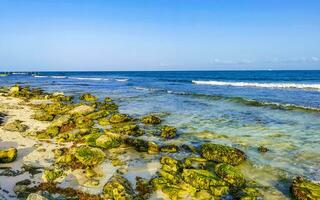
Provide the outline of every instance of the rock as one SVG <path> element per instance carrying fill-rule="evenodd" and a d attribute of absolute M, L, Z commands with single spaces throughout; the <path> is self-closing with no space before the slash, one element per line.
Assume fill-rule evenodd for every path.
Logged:
<path fill-rule="evenodd" d="M 218 176 L 226 182 L 233 186 L 241 187 L 245 182 L 245 180 L 243 174 L 237 169 L 231 165 L 223 163 L 221 163 L 215 166 L 215 171 Z"/>
<path fill-rule="evenodd" d="M 90 133 L 82 137 L 83 141 L 84 139 L 86 143 L 91 146 L 96 146 L 96 142 L 97 138 L 98 138 L 103 134 L 99 132 L 92 132 L 94 133 Z"/>
<path fill-rule="evenodd" d="M 38 111 L 32 115 L 33 119 L 35 119 L 39 121 L 52 121 L 54 119 L 54 115 L 49 114 L 43 111 Z"/>
<path fill-rule="evenodd" d="M 43 174 L 42 179 L 43 177 L 44 181 L 49 182 L 54 182 L 55 180 L 63 175 L 63 171 L 61 169 L 55 168 L 53 169 L 46 169 Z"/>
<path fill-rule="evenodd" d="M 86 177 L 91 178 L 97 175 L 97 173 L 91 168 L 86 168 L 85 173 Z"/>
<path fill-rule="evenodd" d="M 113 124 L 126 122 L 130 121 L 130 117 L 129 119 L 128 115 L 124 114 L 115 114 L 111 116 L 109 120 L 109 122 Z"/>
<path fill-rule="evenodd" d="M 94 108 L 91 106 L 85 105 L 81 105 L 79 106 L 78 106 L 69 111 L 69 114 L 79 116 L 86 115 L 90 113 L 94 112 Z"/>
<path fill-rule="evenodd" d="M 139 193 L 137 194 L 144 199 L 149 199 L 153 191 L 153 187 L 152 186 L 149 182 L 149 181 L 141 177 L 138 177 L 137 175 L 136 180 L 136 186 L 135 190 Z"/>
<path fill-rule="evenodd" d="M 80 162 L 84 165 L 87 166 L 94 166 L 99 164 L 103 162 L 105 158 L 105 153 L 101 150 L 98 148 L 91 147 L 87 146 L 79 146 L 81 147 L 77 147 L 75 151 L 75 156 L 78 160 Z"/>
<path fill-rule="evenodd" d="M 0 150 L 0 163 L 8 163 L 12 162 L 16 159 L 17 155 L 17 149 L 12 147 L 6 150 Z"/>
<path fill-rule="evenodd" d="M 0 126 L 3 124 L 5 116 L 7 116 L 5 114 L 0 112 Z"/>
<path fill-rule="evenodd" d="M 54 119 L 51 124 L 50 126 L 55 127 L 62 127 L 64 125 L 69 123 L 71 119 L 71 116 L 69 115 L 63 115 L 59 117 Z"/>
<path fill-rule="evenodd" d="M 160 160 L 161 165 L 162 163 L 162 167 L 161 169 L 167 172 L 172 174 L 173 173 L 178 173 L 182 172 L 182 166 L 183 168 L 182 162 L 173 158 L 169 156 L 162 156 Z"/>
<path fill-rule="evenodd" d="M 163 138 L 170 139 L 174 138 L 176 135 L 177 129 L 174 127 L 165 125 L 165 127 L 164 125 L 161 129 L 161 134 L 159 135 Z"/>
<path fill-rule="evenodd" d="M 46 200 L 48 199 L 36 193 L 32 193 L 30 194 L 29 194 L 26 200 Z"/>
<path fill-rule="evenodd" d="M 226 183 L 217 176 L 210 172 L 206 170 L 196 169 L 183 169 L 182 176 L 183 180 L 187 183 L 196 188 L 199 190 L 208 190 L 215 196 L 221 196 L 227 193 L 229 189 Z"/>
<path fill-rule="evenodd" d="M 153 154 L 158 153 L 159 149 L 158 145 L 156 143 L 137 138 L 128 137 L 126 138 L 125 139 L 125 143 L 130 146 L 134 147 L 136 151 L 141 152 L 147 152 L 151 154 Z"/>
<path fill-rule="evenodd" d="M 92 101 L 96 101 L 98 98 L 93 95 L 89 93 L 86 93 L 80 96 L 80 100 L 89 101 L 89 102 Z"/>
<path fill-rule="evenodd" d="M 22 121 L 18 120 L 14 120 L 16 121 L 10 122 L 4 125 L 4 129 L 8 131 L 10 131 L 25 132 L 29 127 L 26 125 L 22 124 Z"/>
<path fill-rule="evenodd" d="M 258 189 L 249 187 L 244 187 L 246 188 L 243 188 L 237 193 L 235 197 L 237 197 L 234 199 L 245 200 L 263 200 L 263 196 Z"/>
<path fill-rule="evenodd" d="M 105 132 L 105 134 L 100 136 L 96 139 L 96 146 L 101 147 L 107 149 L 115 148 L 120 146 L 123 142 L 123 139 L 117 134 L 116 134 L 109 132 Z"/>
<path fill-rule="evenodd" d="M 114 101 L 109 97 L 105 97 L 104 100 L 105 103 L 109 103 Z"/>
<path fill-rule="evenodd" d="M 30 186 L 31 182 L 29 179 L 25 179 L 25 180 L 20 181 L 16 183 L 13 189 L 13 190 L 16 194 L 24 192 L 27 190 L 29 184 Z"/>
<path fill-rule="evenodd" d="M 154 125 L 159 124 L 161 123 L 161 119 L 153 115 L 150 115 L 142 117 L 141 122 L 145 124 L 150 124 Z"/>
<path fill-rule="evenodd" d="M 99 125 L 104 126 L 110 125 L 109 119 L 107 118 L 100 118 L 98 121 Z"/>
<path fill-rule="evenodd" d="M 134 190 L 133 189 L 129 181 L 123 177 L 119 175 L 113 175 L 108 182 L 104 185 L 103 190 L 104 199 L 127 200 L 133 200 L 135 196 Z"/>
<path fill-rule="evenodd" d="M 110 112 L 105 110 L 100 110 L 102 111 L 97 111 L 89 114 L 85 116 L 88 118 L 93 120 L 97 120 L 101 118 L 106 117 L 110 114 Z"/>
<path fill-rule="evenodd" d="M 244 152 L 236 148 L 226 146 L 218 144 L 208 143 L 202 145 L 200 150 L 201 152 L 202 157 L 210 161 L 212 161 L 220 163 L 225 163 L 233 165 L 238 165 L 246 159 L 246 156 Z"/>
<path fill-rule="evenodd" d="M 139 126 L 133 123 L 120 123 L 118 124 L 114 124 L 112 127 L 112 131 L 118 134 L 124 135 L 128 135 L 139 136 L 144 134 L 144 132 L 139 129 Z"/>
<path fill-rule="evenodd" d="M 12 86 L 10 89 L 10 93 L 16 93 L 20 91 L 21 87 L 18 85 L 14 85 L 16 86 Z"/>
<path fill-rule="evenodd" d="M 264 153 L 269 151 L 269 149 L 263 146 L 259 146 L 258 149 L 259 152 Z"/>
<path fill-rule="evenodd" d="M 296 199 L 301 200 L 307 200 L 320 199 L 320 184 L 317 184 L 301 177 L 295 177 L 292 182 L 291 191 Z"/>
<path fill-rule="evenodd" d="M 171 153 L 175 153 L 179 151 L 179 149 L 176 145 L 170 144 L 169 145 L 165 145 L 160 147 L 160 151 L 163 152 Z"/>
<path fill-rule="evenodd" d="M 205 169 L 208 162 L 206 159 L 198 157 L 190 157 L 186 158 L 184 162 L 184 166 L 187 168 L 201 169 Z"/>
<path fill-rule="evenodd" d="M 77 128 L 83 129 L 84 128 L 89 128 L 93 126 L 94 124 L 93 120 L 85 116 L 81 116 L 81 117 L 76 118 L 75 123 Z"/>

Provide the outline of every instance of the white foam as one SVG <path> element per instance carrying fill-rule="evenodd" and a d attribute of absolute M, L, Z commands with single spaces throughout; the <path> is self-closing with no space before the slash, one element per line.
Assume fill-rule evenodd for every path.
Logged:
<path fill-rule="evenodd" d="M 125 82 L 129 80 L 127 79 L 123 78 L 125 79 L 116 79 L 114 80 L 121 82 Z"/>
<path fill-rule="evenodd" d="M 194 84 L 201 85 L 205 85 L 224 86 L 245 87 L 252 87 L 271 88 L 280 88 L 284 89 L 288 88 L 299 89 L 318 90 L 320 90 L 320 84 L 309 84 L 289 83 L 269 83 L 243 82 L 233 82 L 213 81 L 197 81 L 193 80 L 192 83 Z"/>
<path fill-rule="evenodd" d="M 101 78 L 95 77 L 69 77 L 70 79 L 83 80 L 90 80 L 97 81 L 106 80 L 110 80 L 108 79 Z"/>
<path fill-rule="evenodd" d="M 52 78 L 62 79 L 67 78 L 66 76 L 49 76 Z"/>
<path fill-rule="evenodd" d="M 37 75 L 33 75 L 33 77 L 38 78 L 45 78 L 49 76 L 43 76 Z"/>

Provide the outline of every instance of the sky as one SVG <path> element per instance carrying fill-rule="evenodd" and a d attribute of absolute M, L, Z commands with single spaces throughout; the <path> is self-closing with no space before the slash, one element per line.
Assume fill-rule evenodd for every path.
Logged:
<path fill-rule="evenodd" d="M 56 71 L 67 70 L 76 71 L 101 70 L 105 71 L 112 70 L 235 70 L 296 69 L 320 69 L 320 0 L 133 0 L 0 0 L 0 71 Z"/>

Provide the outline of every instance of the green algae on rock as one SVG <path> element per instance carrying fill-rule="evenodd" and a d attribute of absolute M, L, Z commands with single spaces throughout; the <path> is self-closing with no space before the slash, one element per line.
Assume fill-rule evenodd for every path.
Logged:
<path fill-rule="evenodd" d="M 17 149 L 12 147 L 6 150 L 0 150 L 0 163 L 9 163 L 15 161 L 15 160 L 17 156 Z"/>
<path fill-rule="evenodd" d="M 53 169 L 46 169 L 43 174 L 42 178 L 47 182 L 51 182 L 55 181 L 55 180 L 63 175 L 63 171 L 61 169 L 55 168 Z"/>
<path fill-rule="evenodd" d="M 123 142 L 123 139 L 117 134 L 116 134 L 109 132 L 106 131 L 105 134 L 101 135 L 95 140 L 96 146 L 107 149 L 115 148 L 120 146 Z"/>
<path fill-rule="evenodd" d="M 87 101 L 90 102 L 98 100 L 99 99 L 95 96 L 89 93 L 84 93 L 86 94 L 82 94 L 79 98 L 81 100 Z"/>
<path fill-rule="evenodd" d="M 233 165 L 238 165 L 246 159 L 246 156 L 244 152 L 236 148 L 231 147 L 218 144 L 210 143 L 206 143 L 202 145 L 201 144 L 201 149 L 200 149 L 202 157 L 210 161 L 212 161 L 220 163 L 225 163 Z"/>
<path fill-rule="evenodd" d="M 177 146 L 173 144 L 167 144 L 169 145 L 164 145 L 160 147 L 160 150 L 161 152 L 174 153 L 178 152 L 179 150 L 178 146 Z"/>
<path fill-rule="evenodd" d="M 130 117 L 128 115 L 124 114 L 117 113 L 117 114 L 112 115 L 109 120 L 111 124 L 112 123 L 113 124 L 126 122 L 130 121 Z"/>
<path fill-rule="evenodd" d="M 320 184 L 317 184 L 301 177 L 297 177 L 293 179 L 292 183 L 291 190 L 295 198 L 299 200 L 309 200 L 320 199 Z"/>
<path fill-rule="evenodd" d="M 208 164 L 208 161 L 206 159 L 199 157 L 187 157 L 184 162 L 184 166 L 187 168 L 201 169 L 205 169 L 207 164 Z"/>
<path fill-rule="evenodd" d="M 39 111 L 35 112 L 32 116 L 33 118 L 39 121 L 52 121 L 54 119 L 54 115 L 46 113 L 47 112 L 42 111 Z"/>
<path fill-rule="evenodd" d="M 105 158 L 105 154 L 103 151 L 98 148 L 91 147 L 87 146 L 80 146 L 75 149 L 75 156 L 78 160 L 80 162 L 84 165 L 87 166 L 94 166 L 99 164 L 103 162 Z"/>
<path fill-rule="evenodd" d="M 245 180 L 243 174 L 237 169 L 231 165 L 224 163 L 220 163 L 215 166 L 215 173 L 226 182 L 233 186 L 241 187 L 245 182 Z"/>
<path fill-rule="evenodd" d="M 134 191 L 129 181 L 123 177 L 119 175 L 115 174 L 117 175 L 113 175 L 108 182 L 104 185 L 103 189 L 103 193 L 104 199 L 112 199 L 125 200 L 129 200 L 134 199 L 135 195 Z"/>
<path fill-rule="evenodd" d="M 177 130 L 176 128 L 171 126 L 166 125 L 162 127 L 161 126 L 161 131 L 160 135 L 162 138 L 171 139 L 175 137 L 176 135 Z"/>
<path fill-rule="evenodd" d="M 4 125 L 4 129 L 8 131 L 10 131 L 25 132 L 29 127 L 26 125 L 22 124 L 22 121 L 18 120 L 14 120 L 14 121 L 7 123 Z"/>
<path fill-rule="evenodd" d="M 147 124 L 154 125 L 159 124 L 161 123 L 161 119 L 160 118 L 153 115 L 148 115 L 143 117 L 142 116 L 141 122 L 145 124 Z"/>

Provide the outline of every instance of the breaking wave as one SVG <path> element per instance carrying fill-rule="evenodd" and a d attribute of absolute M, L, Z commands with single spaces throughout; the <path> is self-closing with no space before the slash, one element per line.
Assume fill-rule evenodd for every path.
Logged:
<path fill-rule="evenodd" d="M 314 90 L 320 90 L 320 84 L 309 84 L 289 83 L 266 83 L 246 82 L 234 82 L 214 81 L 200 81 L 192 80 L 192 84 L 203 85 L 224 86 L 244 87 L 251 87 L 268 88 L 291 89 L 289 88 L 295 89 Z"/>

